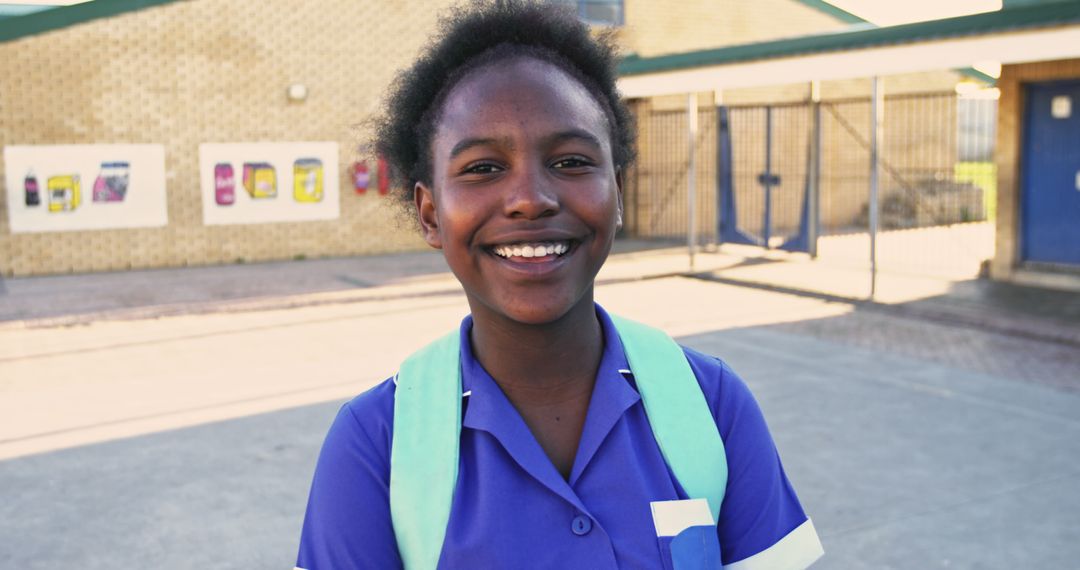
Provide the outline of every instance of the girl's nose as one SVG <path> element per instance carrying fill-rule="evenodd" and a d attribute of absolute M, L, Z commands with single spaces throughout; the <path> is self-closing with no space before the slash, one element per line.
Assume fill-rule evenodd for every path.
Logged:
<path fill-rule="evenodd" d="M 535 219 L 555 215 L 559 210 L 560 206 L 556 190 L 551 181 L 547 180 L 542 169 L 529 168 L 512 181 L 505 203 L 505 214 L 509 217 L 516 218 Z"/>

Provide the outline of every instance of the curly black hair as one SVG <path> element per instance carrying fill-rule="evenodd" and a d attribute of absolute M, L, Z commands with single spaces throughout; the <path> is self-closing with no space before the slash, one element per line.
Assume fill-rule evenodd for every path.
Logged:
<path fill-rule="evenodd" d="M 593 96 L 608 118 L 614 166 L 619 169 L 631 164 L 635 157 L 635 131 L 631 114 L 621 100 L 616 87 L 617 46 L 610 34 L 602 33 L 594 37 L 587 26 L 565 7 L 528 0 L 475 0 L 457 8 L 441 20 L 438 33 L 412 66 L 399 73 L 391 87 L 380 118 L 375 121 L 374 150 L 389 163 L 392 183 L 404 203 L 411 204 L 416 182 L 431 183 L 431 142 L 444 100 L 452 88 L 469 72 L 496 61 L 519 56 L 528 56 L 552 63 L 580 81 Z"/>

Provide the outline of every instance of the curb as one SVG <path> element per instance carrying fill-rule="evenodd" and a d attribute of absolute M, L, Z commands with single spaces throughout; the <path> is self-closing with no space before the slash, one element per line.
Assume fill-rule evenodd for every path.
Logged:
<path fill-rule="evenodd" d="M 281 310 L 330 305 L 464 295 L 460 284 L 447 273 L 431 275 L 419 280 L 362 289 L 236 299 L 189 302 L 103 310 L 57 316 L 0 321 L 0 330 L 72 327 L 103 321 L 121 321 L 142 320 L 191 315 L 220 314 Z M 940 301 L 930 306 L 913 303 L 891 304 L 718 275 L 713 271 L 671 271 L 659 270 L 651 273 L 596 279 L 597 286 L 676 277 L 682 277 L 742 287 L 747 287 L 848 305 L 901 317 L 981 330 L 1072 347 L 1080 347 L 1080 327 L 1072 327 L 1042 319 L 1009 314 L 991 309 L 947 305 Z M 642 254 L 624 254 L 628 261 Z M 657 250 L 643 255 L 647 257 L 664 251 Z"/>
<path fill-rule="evenodd" d="M 456 280 L 450 279 L 433 278 L 422 282 L 380 286 L 367 289 L 225 300 L 203 301 L 104 310 L 58 316 L 0 321 L 0 329 L 24 329 L 57 328 L 88 325 L 94 322 L 144 320 L 178 316 L 237 313 L 293 309 L 318 306 L 464 295 L 464 291 Z M 684 276 L 685 272 L 658 272 L 640 276 L 597 279 L 596 286 Z"/>
<path fill-rule="evenodd" d="M 721 277 L 711 273 L 686 273 L 686 277 L 736 286 L 748 287 L 780 293 L 813 298 L 835 303 L 849 304 L 855 307 L 912 319 L 993 332 L 1000 334 L 1059 344 L 1070 347 L 1080 348 L 1080 329 L 1039 319 L 966 309 L 958 307 L 948 307 L 936 302 L 934 307 L 918 306 L 911 303 L 890 304 L 765 283 Z"/>

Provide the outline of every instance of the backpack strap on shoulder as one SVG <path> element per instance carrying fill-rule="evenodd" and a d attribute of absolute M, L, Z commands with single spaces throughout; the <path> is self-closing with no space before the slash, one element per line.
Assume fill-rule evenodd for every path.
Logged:
<path fill-rule="evenodd" d="M 395 394 L 394 421 L 390 463 L 390 504 L 392 523 L 404 567 L 410 570 L 434 570 L 437 566 L 448 525 L 454 490 L 458 475 L 462 406 L 462 388 L 459 331 L 455 330 L 407 358 L 400 367 Z"/>
<path fill-rule="evenodd" d="M 707 498 L 714 522 L 719 520 L 719 512 L 726 488 L 728 470 L 724 445 L 703 393 L 681 347 L 666 332 L 614 315 L 610 315 L 622 342 L 653 432 L 665 460 L 690 498 Z"/>
<path fill-rule="evenodd" d="M 459 331 L 453 331 L 407 358 L 399 370 L 395 395 L 393 436 L 390 464 L 390 506 L 393 527 L 404 567 L 409 570 L 432 570 L 437 567 L 447 529 L 458 473 L 462 409 L 462 387 Z M 727 462 L 723 443 L 702 391 L 681 347 L 665 332 L 611 314 L 636 381 L 655 438 L 663 457 L 690 498 L 706 498 L 716 522 L 727 483 Z"/>

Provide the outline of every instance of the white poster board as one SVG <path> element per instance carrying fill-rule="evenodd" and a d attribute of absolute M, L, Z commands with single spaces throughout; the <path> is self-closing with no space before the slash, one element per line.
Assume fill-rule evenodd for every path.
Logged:
<path fill-rule="evenodd" d="M 166 226 L 167 216 L 164 146 L 155 144 L 111 145 L 33 145 L 4 147 L 5 174 L 10 228 L 13 233 L 48 232 Z"/>
<path fill-rule="evenodd" d="M 200 175 L 204 225 L 215 225 L 330 220 L 339 218 L 340 190 L 338 163 L 338 146 L 336 142 L 292 142 L 288 143 L 206 143 L 199 146 Z"/>

